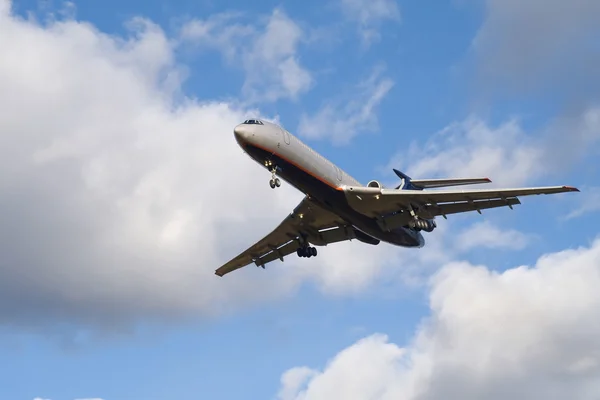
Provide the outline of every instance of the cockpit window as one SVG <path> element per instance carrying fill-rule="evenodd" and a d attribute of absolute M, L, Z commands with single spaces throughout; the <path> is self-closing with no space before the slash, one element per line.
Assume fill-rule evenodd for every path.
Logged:
<path fill-rule="evenodd" d="M 242 124 L 251 124 L 264 125 L 262 121 L 255 119 L 249 119 L 243 122 L 245 123 Z"/>

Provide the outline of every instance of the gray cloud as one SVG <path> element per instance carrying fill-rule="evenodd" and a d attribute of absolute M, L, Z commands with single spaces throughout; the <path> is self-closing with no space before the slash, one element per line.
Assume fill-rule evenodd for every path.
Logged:
<path fill-rule="evenodd" d="M 600 87 L 600 51 L 597 45 L 597 38 L 600 33 L 600 2 L 593 0 L 530 0 L 526 1 L 512 0 L 487 0 L 485 20 L 473 42 L 473 46 L 478 62 L 478 74 L 482 87 L 497 90 L 529 94 L 533 91 L 546 94 L 560 95 L 565 104 L 560 106 L 570 107 L 570 103 L 580 103 L 578 109 L 589 106 L 586 101 L 597 100 Z"/>

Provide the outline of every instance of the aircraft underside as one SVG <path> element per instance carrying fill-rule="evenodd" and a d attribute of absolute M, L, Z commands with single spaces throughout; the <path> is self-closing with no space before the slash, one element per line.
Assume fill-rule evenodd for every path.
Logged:
<path fill-rule="evenodd" d="M 365 186 L 278 125 L 265 121 L 250 119 L 234 128 L 235 138 L 243 149 L 256 161 L 260 163 L 271 172 L 270 187 L 274 189 L 281 186 L 280 177 L 305 194 L 304 198 L 277 227 L 261 239 L 216 270 L 214 274 L 221 276 L 252 263 L 263 268 L 269 263 L 295 253 L 300 257 L 315 257 L 318 253 L 314 246 L 324 246 L 353 239 L 373 245 L 383 242 L 405 247 L 424 247 L 422 232 L 431 232 L 436 228 L 435 217 L 441 216 L 445 218 L 449 215 L 503 207 L 512 207 L 520 203 L 518 196 L 525 196 L 580 191 L 571 186 L 551 186 L 526 188 L 447 190 L 430 191 L 425 189 L 486 183 L 492 182 L 487 178 L 414 179 L 394 169 L 402 183 L 394 188 L 385 188 L 377 181 L 371 181 Z"/>
<path fill-rule="evenodd" d="M 271 173 L 271 178 L 269 182 L 271 188 L 276 188 L 281 186 L 280 177 L 321 205 L 325 209 L 341 217 L 354 228 L 354 238 L 364 243 L 376 245 L 381 241 L 391 244 L 404 247 L 424 247 L 424 239 L 419 232 L 424 230 L 430 232 L 435 228 L 435 223 L 428 221 L 413 218 L 407 215 L 405 224 L 393 226 L 383 226 L 377 222 L 376 218 L 366 215 L 351 205 L 353 203 L 348 201 L 349 193 L 336 190 L 275 154 L 270 153 L 258 148 L 250 147 L 245 149 L 250 156 L 265 166 Z M 309 234 L 305 237 L 306 243 L 297 253 L 299 257 L 314 257 L 318 252 L 309 244 L 321 245 L 317 239 Z"/>

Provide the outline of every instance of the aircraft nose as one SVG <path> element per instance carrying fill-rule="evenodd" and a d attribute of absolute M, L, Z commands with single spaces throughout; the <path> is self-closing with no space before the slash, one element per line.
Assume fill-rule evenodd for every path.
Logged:
<path fill-rule="evenodd" d="M 252 133 L 251 129 L 248 125 L 242 124 L 238 125 L 234 128 L 234 134 L 237 140 L 247 141 L 251 135 Z"/>

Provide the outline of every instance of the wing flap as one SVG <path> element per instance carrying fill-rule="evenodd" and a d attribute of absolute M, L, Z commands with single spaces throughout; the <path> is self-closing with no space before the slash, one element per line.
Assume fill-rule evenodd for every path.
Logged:
<path fill-rule="evenodd" d="M 263 266 L 269 263 L 278 259 L 284 262 L 284 257 L 293 253 L 300 247 L 300 245 L 297 240 L 293 240 L 278 248 L 273 250 L 259 258 L 252 261 L 258 266 Z"/>
<path fill-rule="evenodd" d="M 521 204 L 520 200 L 515 197 L 504 200 L 499 199 L 493 200 L 482 200 L 471 202 L 449 203 L 435 206 L 433 205 L 427 205 L 420 209 L 418 214 L 422 218 L 432 218 L 436 216 L 442 216 L 466 212 L 502 207 L 507 206 L 512 208 L 513 205 Z"/>
<path fill-rule="evenodd" d="M 353 228 L 345 225 L 346 226 L 340 226 L 336 228 L 320 232 L 320 234 L 323 239 L 325 243 L 330 244 L 348 240 L 355 239 L 356 235 Z"/>
<path fill-rule="evenodd" d="M 365 187 L 346 187 L 344 191 L 349 204 L 356 210 L 366 215 L 375 217 L 416 206 L 420 208 L 429 204 L 435 206 L 447 203 L 460 203 L 465 202 L 470 203 L 481 200 L 499 200 L 506 201 L 506 199 L 521 196 L 548 194 L 579 191 L 576 187 L 565 186 L 553 186 L 549 187 L 542 187 L 507 189 L 465 190 L 444 190 L 428 191 L 414 190 L 384 189 Z"/>
<path fill-rule="evenodd" d="M 508 198 L 505 200 L 484 200 L 469 202 L 450 203 L 435 205 L 429 204 L 419 207 L 416 213 L 420 218 L 427 219 L 432 219 L 438 216 L 444 216 L 459 213 L 476 211 L 480 212 L 482 210 L 506 206 L 511 207 L 520 203 L 519 198 Z M 406 226 L 412 218 L 408 212 L 402 211 L 383 218 L 379 222 L 381 228 L 385 230 L 391 230 L 400 227 Z"/>

